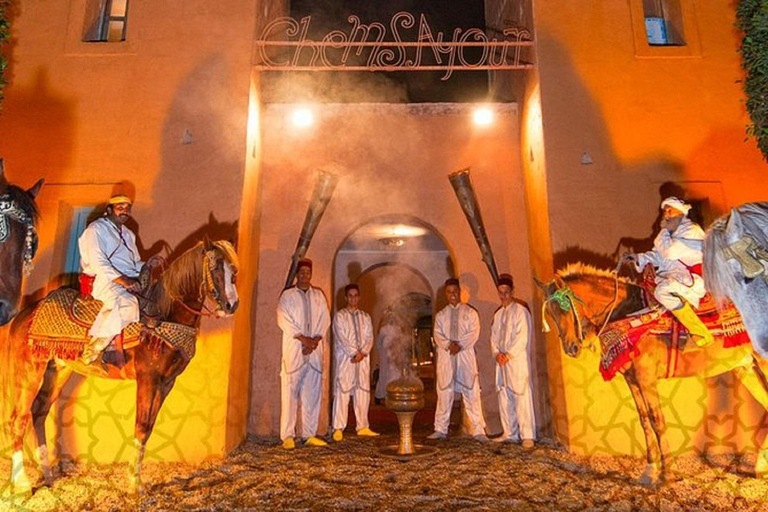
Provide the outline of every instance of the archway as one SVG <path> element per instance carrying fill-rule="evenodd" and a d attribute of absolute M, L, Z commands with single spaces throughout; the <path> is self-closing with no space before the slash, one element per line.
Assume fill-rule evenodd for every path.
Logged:
<path fill-rule="evenodd" d="M 434 412 L 434 355 L 431 336 L 433 315 L 443 305 L 442 296 L 436 296 L 445 279 L 454 275 L 454 261 L 442 237 L 431 226 L 416 218 L 399 215 L 391 215 L 373 219 L 355 229 L 338 248 L 334 263 L 334 312 L 344 306 L 343 287 L 352 281 L 360 286 L 362 308 L 371 314 L 376 342 L 371 357 L 373 384 L 372 391 L 378 400 L 384 397 L 387 379 L 396 378 L 397 371 L 378 336 L 380 326 L 387 310 L 392 311 L 403 329 L 411 334 L 410 345 L 396 349 L 405 352 L 403 359 L 408 360 L 414 355 L 427 393 L 427 407 L 416 417 L 416 424 L 431 424 Z M 383 401 L 372 400 L 370 415 L 372 425 L 387 429 L 396 427 L 395 416 L 383 409 Z"/>

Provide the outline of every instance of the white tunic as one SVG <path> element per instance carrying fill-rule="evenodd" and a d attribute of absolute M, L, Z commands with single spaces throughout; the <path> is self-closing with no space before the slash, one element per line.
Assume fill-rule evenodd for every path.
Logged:
<path fill-rule="evenodd" d="M 320 289 L 311 287 L 305 292 L 295 286 L 284 291 L 279 300 L 277 311 L 277 318 L 278 324 L 282 331 L 282 356 L 281 373 L 288 375 L 296 372 L 306 365 L 316 372 L 322 373 L 323 365 L 324 342 L 330 323 L 330 316 L 326 299 L 324 294 Z M 294 336 L 303 335 L 309 337 L 321 336 L 323 338 L 316 349 L 306 356 L 302 354 L 303 344 Z"/>
<path fill-rule="evenodd" d="M 334 356 L 336 364 L 336 376 L 338 388 L 342 393 L 348 393 L 354 389 L 360 388 L 365 391 L 370 391 L 370 359 L 369 355 L 373 346 L 373 333 L 371 317 L 365 312 L 359 309 L 355 311 L 345 308 L 336 313 L 333 323 L 334 341 Z M 357 363 L 352 363 L 351 358 L 359 352 L 367 356 Z"/>
<path fill-rule="evenodd" d="M 496 364 L 496 385 L 499 389 L 506 388 L 519 395 L 524 393 L 530 387 L 530 356 L 531 334 L 531 315 L 525 307 L 513 301 L 509 306 L 499 308 L 494 315 L 491 331 L 491 348 L 494 359 L 499 353 L 506 354 L 510 360 L 504 365 Z"/>
<path fill-rule="evenodd" d="M 477 362 L 474 347 L 479 337 L 480 329 L 479 315 L 474 308 L 466 304 L 461 303 L 454 307 L 449 305 L 442 309 L 436 316 L 434 332 L 434 339 L 437 346 L 437 389 L 445 389 L 453 386 L 455 391 L 461 391 L 461 387 L 468 389 L 472 388 L 478 376 Z M 451 341 L 457 342 L 461 349 L 456 355 L 450 355 L 449 348 Z"/>
<path fill-rule="evenodd" d="M 703 279 L 698 275 L 691 272 L 686 266 L 691 266 L 702 263 L 703 257 L 703 241 L 705 234 L 699 225 L 684 217 L 678 228 L 671 235 L 667 229 L 661 229 L 654 241 L 654 248 L 650 251 L 639 254 L 636 267 L 639 272 L 649 263 L 655 267 L 655 278 L 657 289 L 655 296 L 667 309 L 676 309 L 679 305 L 679 299 L 675 299 L 673 295 L 679 295 L 697 308 L 700 300 L 706 293 Z"/>
<path fill-rule="evenodd" d="M 124 276 L 136 279 L 143 265 L 136 244 L 134 233 L 124 226 L 117 226 L 106 217 L 102 217 L 91 223 L 80 237 L 78 243 L 81 256 L 81 266 L 84 273 L 95 277 L 92 294 L 94 298 L 104 303 L 90 331 L 92 337 L 110 338 L 118 334 L 129 323 L 138 321 L 140 312 L 137 299 L 122 286 L 113 282 L 117 277 Z"/>

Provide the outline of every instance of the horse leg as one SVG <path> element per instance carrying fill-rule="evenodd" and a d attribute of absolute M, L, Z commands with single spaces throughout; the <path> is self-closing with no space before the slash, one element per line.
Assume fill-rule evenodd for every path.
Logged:
<path fill-rule="evenodd" d="M 11 482 L 15 494 L 31 494 L 32 486 L 24 468 L 23 455 L 23 447 L 24 435 L 31 416 L 31 407 L 41 387 L 47 363 L 46 361 L 23 361 L 15 368 L 16 378 L 16 399 L 10 421 L 13 446 L 11 473 Z"/>
<path fill-rule="evenodd" d="M 162 349 L 159 356 L 154 356 L 143 345 L 137 348 L 135 363 L 137 371 L 137 395 L 135 437 L 134 443 L 136 448 L 135 458 L 132 464 L 130 478 L 132 492 L 142 492 L 141 467 L 145 451 L 146 443 L 152 431 L 161 406 L 174 384 L 177 376 L 185 369 L 188 362 L 179 356 L 177 352 L 170 352 Z M 154 361 L 155 357 L 166 358 L 165 364 Z"/>
<path fill-rule="evenodd" d="M 137 386 L 137 406 L 134 444 L 136 449 L 135 458 L 131 466 L 131 492 L 143 492 L 143 486 L 141 478 L 141 469 L 147 441 L 151 434 L 160 408 L 175 382 L 175 378 L 166 380 L 161 378 L 151 380 L 147 379 Z"/>
<path fill-rule="evenodd" d="M 643 431 L 645 437 L 646 447 L 646 466 L 643 472 L 639 478 L 638 483 L 645 486 L 654 485 L 658 480 L 661 470 L 661 453 L 657 435 L 652 422 L 647 402 L 642 389 L 637 379 L 634 368 L 631 368 L 623 374 L 634 400 Z"/>
<path fill-rule="evenodd" d="M 656 442 L 659 450 L 661 463 L 661 473 L 660 478 L 664 480 L 670 480 L 671 460 L 668 443 L 666 436 L 667 424 L 662 409 L 657 387 L 657 379 L 652 369 L 647 375 L 641 374 L 638 378 L 638 383 L 647 405 L 652 429 L 656 437 Z"/>
<path fill-rule="evenodd" d="M 45 485 L 50 487 L 53 483 L 48 456 L 45 423 L 52 404 L 57 400 L 64 386 L 72 374 L 72 370 L 67 368 L 58 369 L 54 361 L 49 361 L 44 376 L 42 385 L 32 405 L 32 420 L 38 443 L 37 454 Z"/>
<path fill-rule="evenodd" d="M 768 382 L 766 382 L 764 374 L 758 370 L 757 361 L 753 358 L 752 363 L 747 366 L 734 368 L 735 375 L 757 401 L 768 411 Z M 768 436 L 766 436 L 758 451 L 755 469 L 755 474 L 757 478 L 768 478 Z"/>

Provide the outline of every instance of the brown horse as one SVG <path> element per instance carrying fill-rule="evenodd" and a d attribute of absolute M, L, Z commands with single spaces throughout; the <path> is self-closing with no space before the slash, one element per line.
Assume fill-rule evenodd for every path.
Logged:
<path fill-rule="evenodd" d="M 153 429 L 159 410 L 178 377 L 187 366 L 194 352 L 194 342 L 201 315 L 230 316 L 239 307 L 235 279 L 238 268 L 237 256 L 229 241 L 199 243 L 184 253 L 170 265 L 144 295 L 154 311 L 159 313 L 158 321 L 182 334 L 191 345 L 171 345 L 156 337 L 153 343 L 143 342 L 124 351 L 125 365 L 119 369 L 114 365 L 105 365 L 105 369 L 119 378 L 131 378 L 137 381 L 137 397 L 135 427 L 136 458 L 131 467 L 131 490 L 141 491 L 141 467 L 146 443 Z M 24 433 L 31 418 L 37 438 L 40 466 L 45 484 L 50 485 L 52 481 L 46 446 L 45 422 L 47 414 L 74 370 L 85 375 L 99 373 L 100 365 L 84 366 L 71 355 L 68 362 L 28 341 L 33 316 L 38 306 L 34 305 L 20 312 L 12 324 L 10 342 L 14 387 L 14 403 L 10 426 L 14 449 L 11 480 L 16 494 L 31 493 L 31 484 L 24 470 L 22 453 Z M 217 304 L 212 312 L 205 304 L 210 299 Z"/>
<path fill-rule="evenodd" d="M 668 358 L 669 336 L 653 334 L 651 330 L 637 341 L 638 353 L 618 370 L 624 376 L 634 400 L 646 441 L 647 465 L 639 480 L 642 485 L 650 485 L 669 477 L 671 459 L 665 436 L 667 428 L 657 389 L 657 381 L 661 379 L 695 376 L 711 377 L 731 371 L 762 406 L 768 409 L 768 385 L 759 366 L 762 360 L 755 357 L 750 343 L 724 349 L 722 336 L 716 336 L 713 344 L 702 349 L 689 342 L 679 354 L 677 364 L 672 367 Z M 642 288 L 612 273 L 577 263 L 558 271 L 555 280 L 545 285 L 537 282 L 544 295 L 544 314 L 553 319 L 565 354 L 577 358 L 584 346 L 601 346 L 597 338 L 608 316 L 611 322 L 643 308 Z M 755 470 L 757 478 L 768 475 L 768 436 L 759 448 Z"/>
<path fill-rule="evenodd" d="M 30 189 L 24 190 L 14 185 L 9 184 L 5 178 L 3 160 L 0 158 L 0 326 L 7 324 L 17 313 L 21 292 L 22 274 L 31 270 L 31 262 L 37 247 L 37 238 L 35 227 L 37 216 L 37 209 L 34 201 L 43 183 L 42 178 Z"/>

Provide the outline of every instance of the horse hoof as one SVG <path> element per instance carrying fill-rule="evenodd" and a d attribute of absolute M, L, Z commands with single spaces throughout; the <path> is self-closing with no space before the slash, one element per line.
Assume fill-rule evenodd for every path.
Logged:
<path fill-rule="evenodd" d="M 648 464 L 638 480 L 638 484 L 642 485 L 647 487 L 654 486 L 658 483 L 661 472 L 659 468 L 656 464 Z"/>

